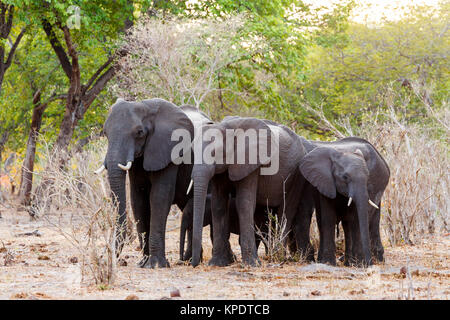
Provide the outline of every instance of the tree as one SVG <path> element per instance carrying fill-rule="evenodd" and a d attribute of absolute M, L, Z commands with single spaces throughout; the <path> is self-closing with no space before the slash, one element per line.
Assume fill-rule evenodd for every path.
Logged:
<path fill-rule="evenodd" d="M 128 50 L 132 53 L 120 61 L 121 70 L 113 89 L 113 93 L 132 98 L 153 96 L 162 96 L 177 103 L 190 103 L 199 106 L 217 118 L 227 114 L 250 113 L 277 120 L 293 122 L 298 119 L 298 88 L 305 76 L 304 64 L 306 49 L 314 35 L 309 29 L 348 17 L 350 3 L 338 7 L 326 16 L 322 17 L 300 1 L 203 1 L 187 7 L 183 18 L 167 15 L 162 18 L 155 16 L 136 27 L 126 40 Z"/>
<path fill-rule="evenodd" d="M 37 29 L 35 36 L 41 40 L 43 33 L 50 46 L 39 44 L 40 53 L 34 44 L 27 54 L 41 57 L 44 53 L 52 52 L 59 64 L 60 69 L 67 79 L 58 79 L 58 89 L 61 84 L 66 84 L 66 93 L 55 92 L 55 83 L 47 90 L 48 84 L 37 81 L 31 77 L 26 77 L 32 93 L 31 102 L 32 106 L 31 123 L 22 173 L 20 192 L 21 201 L 24 205 L 29 203 L 32 183 L 32 173 L 35 156 L 37 135 L 40 129 L 45 109 L 54 101 L 64 99 L 65 103 L 64 113 L 60 123 L 60 128 L 56 138 L 55 146 L 58 150 L 67 151 L 71 139 L 77 125 L 97 97 L 115 73 L 114 62 L 115 48 L 110 39 L 116 39 L 131 25 L 136 4 L 140 4 L 143 1 L 118 1 L 112 2 L 99 0 L 86 3 L 81 3 L 81 7 L 77 6 L 78 1 L 40 1 L 31 3 L 27 1 L 13 1 L 15 5 L 22 8 L 21 14 L 26 16 L 27 22 Z M 52 59 L 45 61 L 38 59 L 40 65 L 36 68 L 48 71 L 49 63 Z M 28 60 L 21 67 L 26 74 L 30 75 L 30 65 L 33 61 Z M 62 167 L 65 163 L 67 153 L 62 152 L 59 160 Z M 44 91 L 52 91 L 50 95 L 44 99 Z M 49 73 L 55 73 L 54 69 Z"/>
<path fill-rule="evenodd" d="M 6 72 L 10 67 L 19 44 L 25 33 L 27 28 L 26 26 L 21 26 L 20 30 L 13 41 L 15 22 L 17 25 L 17 17 L 15 20 L 15 6 L 4 1 L 0 1 L 0 96 L 1 98 L 4 78 Z M 14 122 L 12 122 L 0 117 L 0 176 L 2 171 L 2 155 L 4 147 L 8 140 L 11 131 L 14 126 Z M 0 112 L 4 112 L 4 110 L 0 110 Z"/>
<path fill-rule="evenodd" d="M 369 113 L 392 108 L 410 121 L 430 121 L 429 114 L 435 108 L 439 108 L 447 99 L 449 84 L 448 55 L 449 49 L 449 24 L 448 13 L 450 8 L 448 2 L 436 7 L 418 6 L 409 8 L 404 17 L 395 21 L 384 21 L 376 26 L 368 26 L 354 23 L 350 25 L 345 34 L 346 40 L 333 43 L 317 43 L 311 50 L 307 60 L 309 73 L 301 92 L 309 104 L 322 106 L 327 117 L 332 121 L 342 117 L 348 117 L 351 124 L 356 127 Z"/>
<path fill-rule="evenodd" d="M 10 36 L 14 34 L 13 28 L 14 26 L 15 10 L 15 6 L 12 4 L 8 4 L 7 1 L 1 1 L 0 4 L 0 96 L 2 92 L 1 90 L 4 78 L 6 72 L 11 65 L 16 51 L 22 38 L 27 30 L 26 26 L 19 27 L 20 29 L 14 40 Z M 16 20 L 17 23 L 17 17 Z"/>

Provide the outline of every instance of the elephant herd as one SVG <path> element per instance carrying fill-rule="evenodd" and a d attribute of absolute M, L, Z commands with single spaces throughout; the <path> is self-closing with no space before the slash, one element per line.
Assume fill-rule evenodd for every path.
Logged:
<path fill-rule="evenodd" d="M 345 239 L 344 265 L 370 266 L 374 259 L 382 261 L 384 252 L 380 237 L 379 227 L 381 199 L 390 175 L 388 165 L 372 144 L 362 138 L 350 137 L 333 142 L 308 141 L 285 126 L 265 119 L 233 116 L 224 118 L 221 122 L 214 122 L 196 108 L 188 105 L 179 107 L 161 98 L 132 102 L 119 99 L 112 107 L 104 126 L 104 132 L 108 140 L 108 148 L 104 163 L 97 173 L 107 170 L 113 200 L 118 206 L 118 222 L 117 245 L 120 252 L 126 235 L 126 177 L 128 172 L 131 205 L 143 254 L 139 266 L 149 268 L 169 266 L 165 253 L 165 235 L 167 218 L 172 205 L 176 204 L 183 212 L 180 234 L 180 260 L 190 260 L 194 267 L 200 263 L 202 256 L 202 228 L 207 225 L 211 226 L 212 256 L 208 264 L 216 266 L 225 266 L 234 262 L 235 258 L 229 242 L 230 232 L 238 234 L 243 263 L 252 266 L 260 265 L 257 249 L 261 240 L 254 230 L 267 228 L 268 210 L 285 217 L 287 237 L 291 253 L 299 253 L 309 261 L 316 261 L 309 233 L 312 215 L 315 210 L 320 236 L 320 243 L 317 259 L 320 263 L 336 264 L 335 230 L 338 223 L 342 223 Z M 187 249 L 184 251 L 186 234 L 188 234 Z"/>

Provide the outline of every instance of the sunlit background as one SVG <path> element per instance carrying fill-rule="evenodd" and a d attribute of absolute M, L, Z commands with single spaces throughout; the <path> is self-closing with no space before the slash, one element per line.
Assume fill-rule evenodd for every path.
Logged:
<path fill-rule="evenodd" d="M 436 5 L 443 0 L 355 0 L 359 7 L 353 11 L 352 20 L 361 23 L 373 24 L 381 22 L 384 19 L 393 20 L 397 20 L 401 18 L 407 7 L 417 5 L 438 6 Z M 336 4 L 340 2 L 339 0 L 306 0 L 303 2 L 316 6 L 325 6 L 331 4 Z"/>

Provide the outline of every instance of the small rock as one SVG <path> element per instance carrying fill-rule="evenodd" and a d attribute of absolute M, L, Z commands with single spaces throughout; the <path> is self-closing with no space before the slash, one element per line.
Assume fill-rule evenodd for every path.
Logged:
<path fill-rule="evenodd" d="M 50 258 L 48 256 L 44 255 L 40 255 L 39 257 L 38 255 L 38 260 L 50 260 Z"/>
<path fill-rule="evenodd" d="M 407 271 L 408 271 L 406 267 L 407 266 L 402 266 L 404 267 L 401 267 L 400 271 L 400 275 L 403 275 L 401 276 L 406 277 Z"/>
<path fill-rule="evenodd" d="M 171 300 L 171 298 L 167 297 L 164 297 L 160 298 L 160 300 Z"/>
<path fill-rule="evenodd" d="M 127 261 L 124 259 L 120 258 L 119 260 L 118 258 L 117 264 L 120 266 L 127 266 Z"/>
<path fill-rule="evenodd" d="M 180 297 L 181 295 L 180 296 L 180 291 L 177 289 L 175 288 L 170 291 L 170 295 L 171 299 L 173 297 Z"/>
<path fill-rule="evenodd" d="M 283 291 L 283 296 L 288 297 L 286 296 L 290 296 L 290 294 L 289 293 L 285 291 L 284 293 Z"/>
<path fill-rule="evenodd" d="M 78 258 L 76 256 L 72 256 L 74 257 L 69 258 L 69 262 L 73 264 L 79 263 L 78 262 Z"/>
<path fill-rule="evenodd" d="M 12 296 L 11 295 L 11 299 L 24 299 L 28 298 L 28 294 L 23 292 L 19 293 L 18 293 Z"/>
<path fill-rule="evenodd" d="M 16 235 L 17 237 L 26 236 L 34 236 L 41 237 L 42 235 L 42 234 L 39 230 L 35 230 L 32 232 L 21 233 Z"/>
<path fill-rule="evenodd" d="M 420 271 L 418 269 L 414 271 L 411 273 L 413 276 L 419 276 L 420 275 Z"/>
<path fill-rule="evenodd" d="M 316 296 L 320 296 L 321 294 L 321 292 L 317 290 L 315 290 L 311 292 L 311 295 Z"/>
<path fill-rule="evenodd" d="M 359 290 L 352 290 L 348 293 L 351 295 L 357 295 L 364 294 L 365 292 L 365 290 L 363 289 Z"/>
<path fill-rule="evenodd" d="M 124 299 L 127 300 L 139 300 L 139 297 L 133 294 L 129 295 Z"/>

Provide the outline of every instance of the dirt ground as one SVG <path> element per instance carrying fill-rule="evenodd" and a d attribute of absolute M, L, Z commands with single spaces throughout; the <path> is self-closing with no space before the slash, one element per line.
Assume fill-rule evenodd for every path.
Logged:
<path fill-rule="evenodd" d="M 2 212 L 0 223 L 0 299 L 127 299 L 157 299 L 168 298 L 174 290 L 178 290 L 182 299 L 448 299 L 450 292 L 450 234 L 428 237 L 417 245 L 390 247 L 385 243 L 385 262 L 365 270 L 340 266 L 334 267 L 321 264 L 307 264 L 289 262 L 282 265 L 269 263 L 265 260 L 262 245 L 259 252 L 263 267 L 245 268 L 240 264 L 240 252 L 236 236 L 232 236 L 233 249 L 239 261 L 225 268 L 209 267 L 204 263 L 195 269 L 178 261 L 180 215 L 169 215 L 166 239 L 166 254 L 172 268 L 160 269 L 141 269 L 136 266 L 141 254 L 136 250 L 137 240 L 125 249 L 127 265 L 118 267 L 117 280 L 113 286 L 107 287 L 81 282 L 81 262 L 76 262 L 77 252 L 61 234 L 41 219 L 32 221 L 26 212 L 17 212 L 10 209 Z M 204 257 L 208 260 L 211 255 L 211 246 L 209 238 L 209 228 L 204 228 Z"/>

